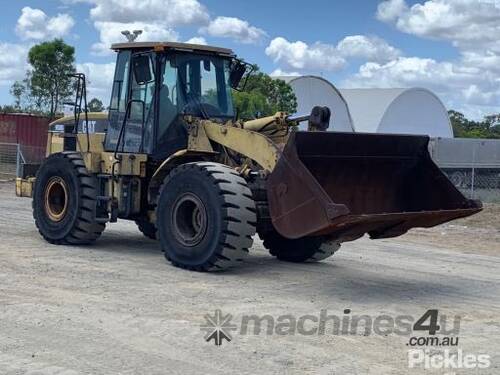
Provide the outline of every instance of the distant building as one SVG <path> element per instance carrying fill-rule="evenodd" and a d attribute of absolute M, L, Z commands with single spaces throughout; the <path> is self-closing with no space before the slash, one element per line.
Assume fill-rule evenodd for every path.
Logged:
<path fill-rule="evenodd" d="M 346 101 L 336 87 L 324 78 L 313 76 L 303 76 L 299 77 L 277 77 L 288 82 L 292 88 L 297 98 L 297 114 L 309 114 L 314 106 L 320 105 L 329 107 L 332 113 L 330 125 L 330 130 L 345 132 L 354 132 L 353 123 Z"/>

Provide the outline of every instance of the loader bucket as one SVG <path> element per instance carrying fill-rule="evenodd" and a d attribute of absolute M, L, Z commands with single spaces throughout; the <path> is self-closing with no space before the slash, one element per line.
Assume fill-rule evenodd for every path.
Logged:
<path fill-rule="evenodd" d="M 343 241 L 355 240 L 367 233 L 373 238 L 398 237 L 414 227 L 431 227 L 454 219 L 471 215 L 481 210 L 481 202 L 467 199 L 460 193 L 433 162 L 428 151 L 429 138 L 426 136 L 323 132 L 304 132 L 299 131 L 291 134 L 282 154 L 268 180 L 267 192 L 271 217 L 275 229 L 284 237 L 292 239 L 308 236 L 328 236 Z"/>

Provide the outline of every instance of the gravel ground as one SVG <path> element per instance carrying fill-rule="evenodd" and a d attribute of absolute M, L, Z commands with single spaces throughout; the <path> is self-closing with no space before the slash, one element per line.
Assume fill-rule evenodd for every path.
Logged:
<path fill-rule="evenodd" d="M 218 346 L 204 340 L 200 328 L 206 314 L 213 314 L 216 309 L 231 315 L 238 328 L 244 314 L 270 314 L 276 319 L 283 314 L 319 316 L 321 310 L 342 317 L 349 308 L 351 315 L 388 316 L 410 315 L 416 320 L 428 309 L 439 309 L 439 314 L 461 317 L 458 348 L 465 353 L 490 355 L 490 367 L 476 373 L 485 374 L 500 374 L 500 263 L 496 208 L 487 209 L 485 221 L 494 220 L 487 228 L 477 217 L 427 231 L 418 230 L 397 239 L 373 241 L 365 239 L 345 244 L 333 258 L 317 264 L 296 264 L 282 263 L 270 257 L 257 240 L 247 264 L 230 272 L 211 274 L 182 271 L 167 264 L 156 242 L 143 238 L 133 223 L 123 222 L 111 225 L 95 245 L 87 247 L 52 246 L 44 242 L 37 233 L 32 220 L 29 200 L 14 197 L 12 184 L 0 184 L 0 374 L 189 374 L 193 373 L 292 374 L 423 374 L 422 367 L 408 369 L 409 335 L 385 334 L 317 334 L 257 335 L 232 332 L 233 339 Z M 466 369 L 438 369 L 430 373 L 472 373 Z M 443 347 L 429 348 L 431 354 L 443 354 Z"/>

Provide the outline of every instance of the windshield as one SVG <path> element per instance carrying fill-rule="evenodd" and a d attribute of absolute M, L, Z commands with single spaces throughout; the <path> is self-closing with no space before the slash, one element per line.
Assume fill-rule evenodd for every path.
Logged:
<path fill-rule="evenodd" d="M 204 117 L 234 117 L 233 105 L 231 97 L 231 88 L 229 83 L 230 67 L 230 60 L 215 56 L 185 54 L 178 54 L 175 59 L 175 65 L 177 72 L 177 91 L 178 107 L 181 113 L 194 115 Z"/>

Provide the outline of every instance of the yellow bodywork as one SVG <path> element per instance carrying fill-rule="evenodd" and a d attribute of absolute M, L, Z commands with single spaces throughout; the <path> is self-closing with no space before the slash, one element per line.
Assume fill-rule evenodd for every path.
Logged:
<path fill-rule="evenodd" d="M 223 124 L 209 120 L 203 120 L 187 116 L 185 119 L 188 126 L 188 141 L 187 148 L 179 151 L 167 158 L 157 169 L 151 178 L 149 200 L 153 200 L 156 189 L 161 183 L 169 170 L 182 163 L 197 160 L 227 160 L 227 152 L 235 152 L 260 166 L 266 172 L 272 172 L 280 156 L 282 146 L 286 141 L 291 123 L 287 123 L 287 113 L 279 112 L 274 115 L 259 119 L 245 122 L 228 122 Z M 79 133 L 77 137 L 77 150 L 81 153 L 87 169 L 91 174 L 104 174 L 116 176 L 114 183 L 107 188 L 110 196 L 116 197 L 121 188 L 119 178 L 123 176 L 146 178 L 147 154 L 119 153 L 109 152 L 104 150 L 105 133 Z M 64 137 L 63 133 L 51 131 L 48 135 L 47 148 L 47 155 L 63 151 Z M 20 196 L 31 196 L 34 178 L 18 179 L 18 187 L 15 192 Z M 89 121 L 108 119 L 106 113 L 89 113 Z M 54 121 L 51 126 L 71 123 L 73 117 L 69 116 Z M 245 165 L 234 165 L 243 171 Z M 214 150 L 217 143 L 218 150 Z M 136 202 L 135 207 L 140 203 Z"/>
<path fill-rule="evenodd" d="M 64 151 L 63 150 L 63 144 L 64 138 L 60 137 L 60 133 L 48 132 L 46 156 L 48 156 L 55 153 Z"/>
<path fill-rule="evenodd" d="M 208 138 L 213 141 L 231 149 L 253 160 L 263 168 L 270 172 L 273 170 L 278 160 L 280 151 L 277 145 L 267 137 L 259 133 L 245 129 L 239 128 L 233 126 L 221 125 L 208 121 L 203 121 L 202 123 Z"/>
<path fill-rule="evenodd" d="M 31 198 L 33 195 L 33 189 L 35 178 L 33 177 L 27 178 L 29 179 L 16 178 L 16 196 L 23 197 L 27 197 Z"/>

